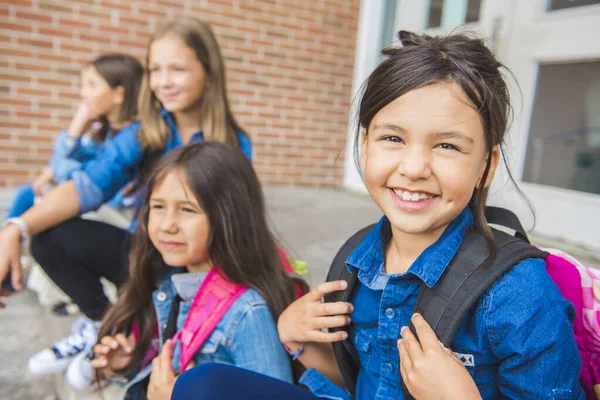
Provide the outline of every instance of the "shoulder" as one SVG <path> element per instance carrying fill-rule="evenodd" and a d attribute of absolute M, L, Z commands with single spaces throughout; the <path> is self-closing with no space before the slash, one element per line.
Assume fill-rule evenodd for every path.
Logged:
<path fill-rule="evenodd" d="M 267 307 L 267 304 L 263 297 L 254 289 L 248 289 L 233 303 L 230 309 L 230 312 L 238 314 L 238 316 L 242 316 L 250 310 L 257 307 Z"/>
<path fill-rule="evenodd" d="M 550 300 L 561 298 L 558 288 L 547 273 L 545 261 L 541 259 L 525 259 L 515 266 L 503 276 L 495 282 L 487 292 L 487 296 L 492 296 L 495 300 L 499 300 L 505 297 L 510 297 L 518 301 L 520 296 L 520 301 L 535 301 L 543 298 Z"/>
<path fill-rule="evenodd" d="M 233 303 L 223 318 L 223 323 L 227 326 L 226 331 L 233 332 L 236 330 L 240 323 L 244 323 L 244 320 L 248 317 L 262 319 L 271 315 L 268 305 L 264 298 L 254 289 L 248 289 Z"/>
<path fill-rule="evenodd" d="M 571 304 L 561 294 L 557 286 L 546 271 L 545 261 L 541 259 L 528 259 L 519 263 L 492 285 L 482 297 L 481 304 L 486 311 L 488 326 L 500 324 L 511 324 L 528 321 L 534 318 L 539 318 L 544 315 L 551 314 L 555 315 L 558 324 L 558 319 L 563 318 L 568 321 L 574 317 L 574 310 Z"/>
<path fill-rule="evenodd" d="M 127 125 L 126 125 L 122 128 L 119 131 L 115 132 L 115 136 L 122 133 L 132 133 L 137 134 L 139 131 L 141 127 L 141 123 L 139 122 L 133 122 Z"/>

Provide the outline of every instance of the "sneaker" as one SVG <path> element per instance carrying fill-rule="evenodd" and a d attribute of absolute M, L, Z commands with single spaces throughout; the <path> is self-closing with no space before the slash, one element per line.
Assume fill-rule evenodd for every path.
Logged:
<path fill-rule="evenodd" d="M 53 347 L 44 349 L 29 359 L 28 366 L 29 371 L 34 374 L 45 374 L 65 371 L 73 359 L 78 353 L 90 351 L 96 342 L 100 323 L 91 320 L 84 316 L 75 321 L 71 328 L 70 335 L 56 343 Z"/>
<path fill-rule="evenodd" d="M 79 313 L 80 309 L 79 308 L 75 303 L 71 302 L 66 302 L 62 301 L 57 303 L 52 306 L 52 311 L 55 315 L 64 316 L 73 315 L 77 313 Z"/>
<path fill-rule="evenodd" d="M 96 381 L 96 373 L 94 369 L 91 365 L 91 360 L 94 354 L 92 350 L 91 350 L 81 352 L 73 358 L 73 360 L 69 365 L 66 372 L 66 379 L 74 389 L 81 391 L 86 391 L 91 392 L 105 387 L 110 382 L 102 377 L 100 381 Z"/>

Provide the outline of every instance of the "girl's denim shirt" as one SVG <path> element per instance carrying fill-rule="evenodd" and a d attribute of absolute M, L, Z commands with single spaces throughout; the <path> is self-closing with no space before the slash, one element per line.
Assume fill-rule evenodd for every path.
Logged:
<path fill-rule="evenodd" d="M 73 173 L 71 177 L 78 193 L 80 201 L 80 214 L 95 210 L 111 198 L 123 187 L 139 174 L 144 156 L 144 150 L 138 139 L 140 124 L 136 123 L 121 130 L 102 150 L 96 158 L 84 164 L 82 169 Z M 181 139 L 172 115 L 163 109 L 162 116 L 171 131 L 163 154 L 177 147 L 182 145 Z M 250 160 L 252 157 L 252 147 L 248 135 L 238 131 L 238 141 L 241 149 Z M 203 134 L 201 130 L 192 137 L 191 142 L 203 141 Z"/>
<path fill-rule="evenodd" d="M 584 394 L 578 382 L 581 363 L 572 328 L 574 309 L 570 303 L 562 297 L 557 287 L 546 272 L 543 260 L 530 258 L 520 263 L 488 289 L 462 323 L 450 348 L 463 363 L 477 385 L 484 399 L 508 398 L 519 399 L 584 399 Z M 406 273 L 389 275 L 385 273 L 385 245 L 391 238 L 390 221 L 384 216 L 371 232 L 346 260 L 348 270 L 358 269 L 359 285 L 351 298 L 356 310 L 352 313 L 349 338 L 357 348 L 361 365 L 356 388 L 356 399 L 403 399 L 400 382 L 399 355 L 396 344 L 403 326 L 408 326 L 422 282 L 431 288 L 438 281 L 460 246 L 466 229 L 474 223 L 472 213 L 467 207 L 449 226 L 437 242 L 428 247 L 415 261 Z M 335 399 L 350 399 L 350 396 L 314 370 L 308 370 L 300 381 L 320 397 Z"/>
<path fill-rule="evenodd" d="M 70 179 L 73 172 L 81 169 L 84 163 L 96 157 L 102 146 L 110 140 L 110 132 L 104 142 L 99 144 L 88 135 L 84 135 L 80 138 L 72 138 L 66 131 L 62 131 L 56 140 L 53 147 L 53 153 L 50 160 L 49 165 L 53 170 L 53 179 L 60 184 Z"/>
<path fill-rule="evenodd" d="M 288 382 L 292 382 L 292 375 L 290 359 L 279 339 L 275 321 L 264 299 L 255 289 L 249 289 L 236 300 L 197 354 L 192 358 L 196 365 L 209 362 L 230 364 L 276 378 Z M 206 274 L 202 273 L 188 273 L 174 274 L 170 273 L 163 276 L 152 296 L 159 326 L 158 348 L 161 348 L 165 340 L 164 333 L 174 296 L 178 294 L 182 299 L 177 320 L 177 331 L 182 328 L 193 299 Z M 150 375 L 152 366 L 149 362 L 126 386 L 125 399 L 136 399 L 140 389 L 135 387 Z M 180 371 L 179 359 L 180 345 L 176 344 L 173 354 L 173 368 L 176 372 Z"/>

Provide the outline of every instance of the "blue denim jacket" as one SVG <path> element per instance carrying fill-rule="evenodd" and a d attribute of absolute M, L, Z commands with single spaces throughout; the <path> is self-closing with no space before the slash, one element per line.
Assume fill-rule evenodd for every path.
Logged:
<path fill-rule="evenodd" d="M 508 398 L 517 399 L 584 399 L 584 394 L 579 383 L 580 358 L 573 334 L 571 321 L 574 316 L 573 306 L 562 297 L 557 287 L 545 271 L 544 261 L 530 258 L 520 263 L 488 289 L 462 323 L 450 348 L 463 360 L 484 399 Z M 389 220 L 384 217 L 348 258 L 346 264 L 350 270 L 357 269 L 361 284 L 355 292 L 352 301 L 356 308 L 351 316 L 350 337 L 358 351 L 361 365 L 356 390 L 356 399 L 403 399 L 400 383 L 399 356 L 396 343 L 402 327 L 408 325 L 422 282 L 431 287 L 435 285 L 460 246 L 466 229 L 474 220 L 468 207 L 449 226 L 439 240 L 424 251 L 404 274 L 386 275 L 384 264 L 384 248 L 390 237 Z M 325 398 L 350 399 L 349 395 L 333 385 L 315 371 L 310 369 L 300 381 Z"/>
<path fill-rule="evenodd" d="M 53 170 L 53 179 L 60 184 L 71 178 L 71 174 L 75 171 L 81 169 L 84 163 L 96 157 L 102 146 L 111 139 L 110 133 L 101 145 L 87 135 L 80 138 L 73 138 L 65 131 L 61 131 L 53 146 L 53 153 L 50 160 L 49 165 Z"/>
<path fill-rule="evenodd" d="M 106 145 L 101 153 L 94 159 L 84 165 L 82 170 L 73 173 L 72 178 L 80 199 L 80 214 L 95 210 L 116 194 L 119 189 L 123 187 L 139 174 L 143 159 L 144 151 L 138 139 L 139 124 L 134 124 L 123 129 L 111 142 Z M 183 144 L 182 143 L 175 122 L 171 114 L 163 110 L 162 115 L 171 131 L 163 154 Z M 238 132 L 238 139 L 241 149 L 251 160 L 252 154 L 252 149 L 250 140 L 244 133 Z M 203 141 L 203 135 L 201 131 L 192 136 L 191 141 Z"/>
<path fill-rule="evenodd" d="M 196 364 L 211 362 L 230 364 L 276 378 L 288 382 L 292 382 L 291 362 L 279 339 L 275 322 L 265 301 L 257 291 L 249 289 L 233 304 L 202 347 L 193 359 Z M 180 274 L 168 273 L 162 278 L 152 296 L 159 326 L 159 348 L 165 342 L 164 334 L 174 294 L 179 294 L 182 299 L 177 320 L 177 331 L 182 328 L 195 295 L 206 274 L 202 273 L 184 273 Z M 135 385 L 144 380 L 151 372 L 152 367 L 151 362 L 126 385 L 126 399 L 134 399 L 137 391 Z M 180 348 L 179 343 L 173 350 L 173 370 L 180 371 L 179 360 Z"/>

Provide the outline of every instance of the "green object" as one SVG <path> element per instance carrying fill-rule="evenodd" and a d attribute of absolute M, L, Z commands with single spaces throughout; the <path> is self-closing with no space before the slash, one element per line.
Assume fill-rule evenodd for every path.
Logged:
<path fill-rule="evenodd" d="M 290 257 L 290 263 L 294 271 L 299 275 L 305 275 L 309 273 L 308 269 L 307 268 L 307 263 L 303 260 L 295 259 L 291 259 Z"/>

